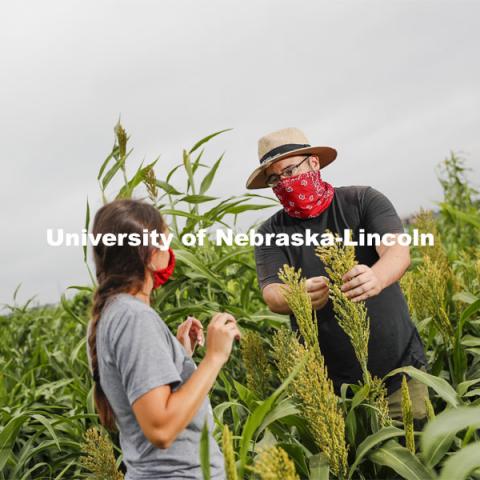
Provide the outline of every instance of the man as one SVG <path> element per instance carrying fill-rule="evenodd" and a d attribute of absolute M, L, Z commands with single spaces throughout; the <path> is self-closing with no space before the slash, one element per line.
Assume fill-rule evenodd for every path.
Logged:
<path fill-rule="evenodd" d="M 260 164 L 247 180 L 246 189 L 271 188 L 283 207 L 263 223 L 258 231 L 263 234 L 298 233 L 306 237 L 306 230 L 321 234 L 328 230 L 343 237 L 345 229 L 352 229 L 354 239 L 362 228 L 365 233 L 396 234 L 404 232 L 403 225 L 390 201 L 380 192 L 369 186 L 334 187 L 322 180 L 320 170 L 336 159 L 337 151 L 329 147 L 312 147 L 302 132 L 295 128 L 285 128 L 260 138 L 258 148 Z M 419 335 L 409 316 L 408 307 L 398 282 L 410 264 L 409 247 L 396 244 L 392 246 L 356 246 L 355 251 L 358 264 L 344 276 L 342 290 L 354 302 L 365 301 L 370 320 L 370 331 L 368 368 L 373 375 L 381 377 L 398 367 L 411 365 L 421 369 L 427 363 Z M 360 367 L 349 339 L 335 319 L 324 266 L 315 253 L 315 247 L 310 245 L 286 247 L 272 245 L 255 246 L 255 256 L 259 283 L 265 301 L 271 311 L 290 315 L 292 329 L 298 330 L 297 323 L 282 294 L 282 284 L 277 272 L 285 263 L 302 269 L 302 275 L 307 278 L 306 286 L 317 314 L 320 347 L 337 394 L 343 383 L 356 383 L 362 378 Z M 401 418 L 401 376 L 397 375 L 386 380 L 391 418 Z M 410 378 L 409 385 L 415 418 L 420 419 L 426 416 L 425 399 L 428 389 L 420 382 Z"/>

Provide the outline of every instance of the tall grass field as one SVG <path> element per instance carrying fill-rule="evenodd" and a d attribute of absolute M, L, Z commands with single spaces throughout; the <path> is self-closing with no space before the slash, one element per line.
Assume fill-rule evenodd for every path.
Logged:
<path fill-rule="evenodd" d="M 286 298 L 299 323 L 300 335 L 291 332 L 287 316 L 272 314 L 265 306 L 258 286 L 252 246 L 216 245 L 210 237 L 203 246 L 187 247 L 179 240 L 184 233 L 216 228 L 237 228 L 256 212 L 279 204 L 270 196 L 251 194 L 218 198 L 208 193 L 222 170 L 223 157 L 207 160 L 207 145 L 223 132 L 216 132 L 182 152 L 182 161 L 166 174 L 156 175 L 161 169 L 158 160 L 132 169 L 133 155 L 125 129 L 117 123 L 113 150 L 98 167 L 99 198 L 104 202 L 119 198 L 148 198 L 168 219 L 178 264 L 172 279 L 154 293 L 152 306 L 173 330 L 191 313 L 206 325 L 214 311 L 228 311 L 236 317 L 244 335 L 219 377 L 211 393 L 216 425 L 214 434 L 223 451 L 228 479 L 409 479 L 455 480 L 480 478 L 480 200 L 466 162 L 451 152 L 434 173 L 444 192 L 434 212 L 419 210 L 405 228 L 435 233 L 434 247 L 411 247 L 412 264 L 400 283 L 427 352 L 428 372 L 409 367 L 400 370 L 429 386 L 428 422 L 414 423 L 407 384 L 402 385 L 403 421 L 390 420 L 383 379 L 373 378 L 367 369 L 369 324 L 362 304 L 354 304 L 340 293 L 337 276 L 356 261 L 348 247 L 319 247 L 316 253 L 331 271 L 331 297 L 341 326 L 349 336 L 363 372 L 362 383 L 343 386 L 340 397 L 334 393 L 317 339 L 316 325 L 301 271 L 285 266 L 280 273 L 283 282 L 290 287 Z M 102 429 L 93 405 L 91 380 L 86 355 L 86 330 L 95 282 L 88 248 L 79 249 L 79 261 L 84 261 L 91 283 L 72 286 L 56 305 L 34 306 L 33 299 L 19 305 L 16 292 L 0 319 L 0 480 L 59 479 L 122 479 L 125 472 L 117 436 Z M 208 438 L 205 434 L 200 457 L 204 478 L 209 479 Z M 90 226 L 90 204 L 86 201 L 85 222 L 79 229 Z M 195 352 L 195 361 L 200 361 L 205 350 Z"/>

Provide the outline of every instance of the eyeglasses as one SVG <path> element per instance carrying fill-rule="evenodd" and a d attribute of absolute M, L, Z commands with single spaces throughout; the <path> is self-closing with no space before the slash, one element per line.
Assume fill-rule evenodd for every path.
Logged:
<path fill-rule="evenodd" d="M 292 176 L 296 173 L 298 169 L 311 155 L 307 155 L 303 160 L 298 163 L 298 164 L 286 167 L 280 174 L 270 174 L 265 183 L 270 187 L 275 187 L 279 182 L 281 178 L 287 178 Z"/>

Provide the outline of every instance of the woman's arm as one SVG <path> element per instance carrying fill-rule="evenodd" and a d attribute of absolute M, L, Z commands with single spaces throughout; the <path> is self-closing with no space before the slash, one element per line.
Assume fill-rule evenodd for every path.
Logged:
<path fill-rule="evenodd" d="M 154 388 L 137 399 L 132 406 L 135 415 L 142 430 L 151 443 L 160 448 L 168 448 L 174 441 L 177 436 L 191 421 L 197 412 L 214 383 L 219 372 L 231 353 L 232 345 L 235 338 L 241 338 L 234 317 L 225 313 L 221 313 L 214 316 L 208 327 L 207 334 L 207 351 L 205 356 L 191 376 L 178 390 L 172 393 L 170 385 L 165 385 Z"/>

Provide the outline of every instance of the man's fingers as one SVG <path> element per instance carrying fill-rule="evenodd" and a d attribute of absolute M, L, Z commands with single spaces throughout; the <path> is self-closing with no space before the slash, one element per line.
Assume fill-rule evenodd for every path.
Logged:
<path fill-rule="evenodd" d="M 318 277 L 312 277 L 308 279 L 307 278 L 306 286 L 307 292 L 309 292 L 326 289 L 328 286 L 328 280 L 326 277 L 320 276 Z"/>
<path fill-rule="evenodd" d="M 345 292 L 351 290 L 351 289 L 359 286 L 369 281 L 370 277 L 368 271 L 360 274 L 355 277 L 341 286 L 341 291 Z"/>
<path fill-rule="evenodd" d="M 359 264 L 354 267 L 342 277 L 342 281 L 346 282 L 350 280 L 360 274 L 366 271 L 369 268 L 365 265 Z"/>
<path fill-rule="evenodd" d="M 369 292 L 366 292 L 366 293 L 359 296 L 351 299 L 353 303 L 354 302 L 356 303 L 362 301 L 363 301 L 367 299 L 371 296 Z"/>
<path fill-rule="evenodd" d="M 328 285 L 325 283 L 316 283 L 309 286 L 307 286 L 307 292 L 311 293 L 309 292 L 323 291 L 327 289 L 328 289 Z"/>
<path fill-rule="evenodd" d="M 310 297 L 312 302 L 313 302 L 324 299 L 324 298 L 328 296 L 328 293 L 329 292 L 321 290 L 323 291 L 318 291 L 310 293 L 309 294 Z"/>
<path fill-rule="evenodd" d="M 353 300 L 354 298 L 362 295 L 367 293 L 368 292 L 373 288 L 374 284 L 373 282 L 367 282 L 347 292 L 345 295 L 349 298 Z"/>

